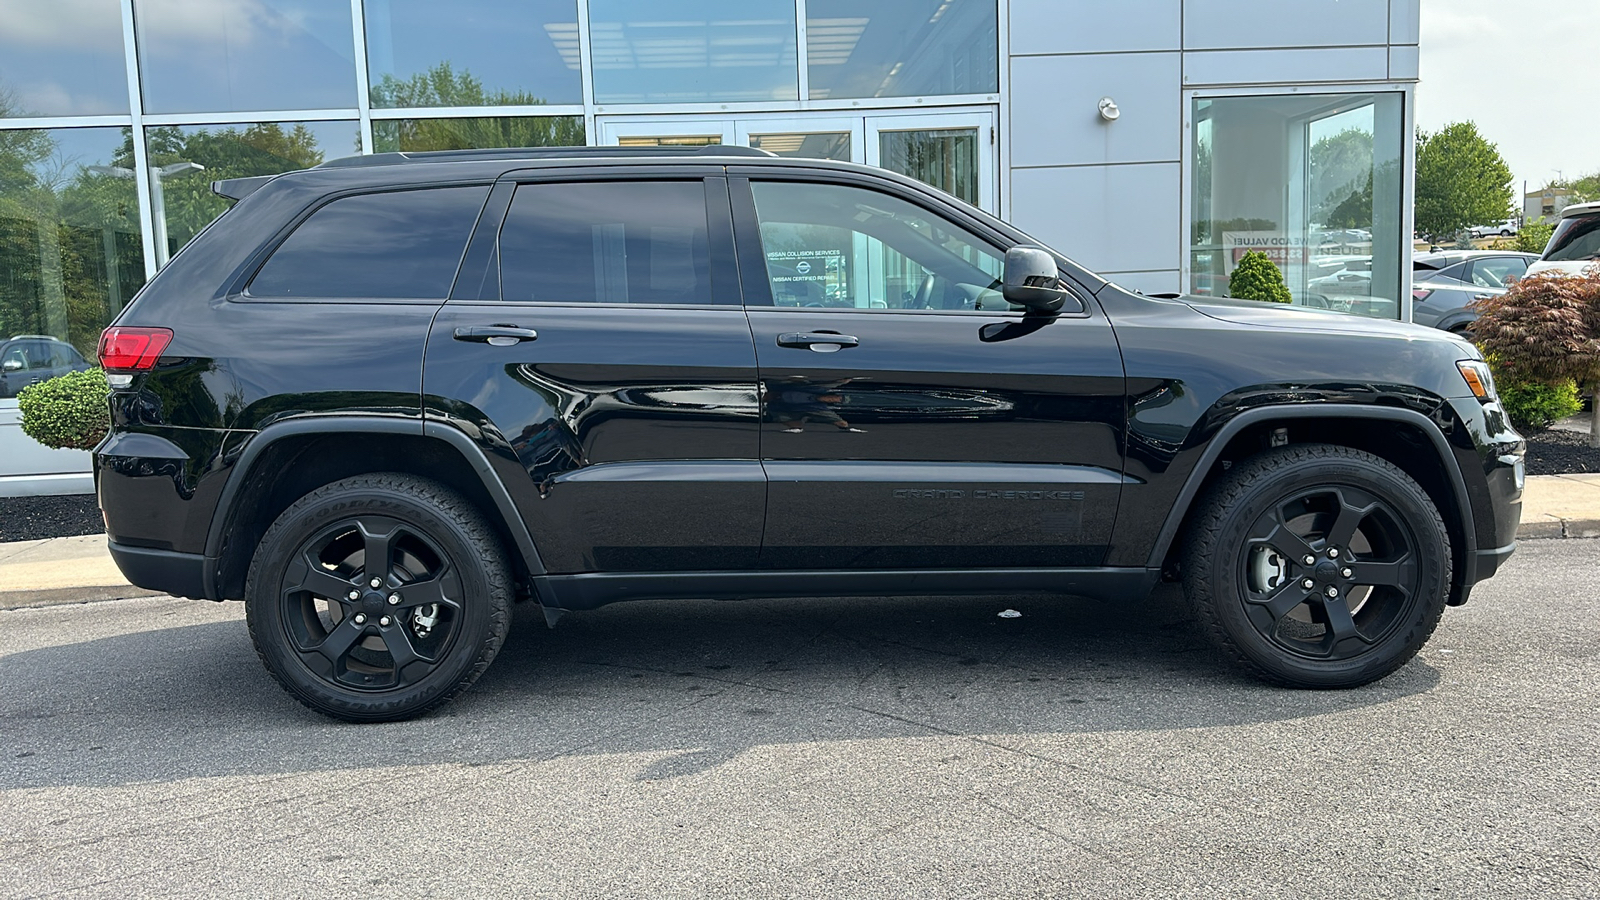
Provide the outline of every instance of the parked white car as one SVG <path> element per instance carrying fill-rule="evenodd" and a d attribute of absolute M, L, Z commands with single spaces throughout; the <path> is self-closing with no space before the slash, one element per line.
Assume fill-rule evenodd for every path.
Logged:
<path fill-rule="evenodd" d="M 1474 226 L 1468 229 L 1474 238 L 1483 238 L 1495 236 L 1511 237 L 1517 234 L 1521 228 L 1517 220 L 1506 220 L 1497 224 Z"/>
<path fill-rule="evenodd" d="M 1540 259 L 1528 267 L 1527 275 L 1548 274 L 1582 275 L 1588 269 L 1600 267 L 1600 201 L 1566 207 Z"/>

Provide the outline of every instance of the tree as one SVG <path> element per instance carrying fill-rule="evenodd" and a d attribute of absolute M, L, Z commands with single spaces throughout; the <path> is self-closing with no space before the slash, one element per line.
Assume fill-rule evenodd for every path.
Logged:
<path fill-rule="evenodd" d="M 580 146 L 586 143 L 582 119 L 570 116 L 517 116 L 484 118 L 378 120 L 373 123 L 375 150 L 424 151 L 507 147 Z M 374 106 L 385 108 L 457 106 L 544 106 L 544 99 L 519 91 L 486 91 L 480 81 L 465 70 L 457 74 L 447 60 L 404 81 L 387 74 L 371 90 Z"/>
<path fill-rule="evenodd" d="M 1335 228 L 1370 228 L 1372 224 L 1370 203 L 1373 165 L 1373 137 L 1368 131 L 1352 127 L 1317 141 L 1310 151 L 1310 204 L 1313 221 Z M 1360 196 L 1364 194 L 1366 198 L 1364 218 L 1351 214 L 1359 211 Z M 1341 221 L 1334 221 L 1334 216 L 1341 216 Z"/>
<path fill-rule="evenodd" d="M 1280 270 L 1263 252 L 1247 251 L 1230 277 L 1229 293 L 1232 298 L 1284 303 L 1292 303 L 1292 296 L 1285 283 Z"/>
<path fill-rule="evenodd" d="M 1417 137 L 1415 189 L 1415 218 L 1418 231 L 1432 239 L 1444 238 L 1473 225 L 1494 223 L 1510 218 L 1513 213 L 1512 173 L 1495 145 L 1482 137 L 1471 121 L 1451 124 L 1432 134 L 1419 129 Z"/>
<path fill-rule="evenodd" d="M 1504 295 L 1487 297 L 1471 305 L 1480 314 L 1473 327 L 1477 340 L 1491 364 L 1511 382 L 1521 384 L 1536 383 L 1558 388 L 1569 380 L 1600 395 L 1600 268 L 1590 270 L 1585 276 L 1536 275 L 1516 281 Z M 1593 417 L 1590 446 L 1600 447 L 1600 414 Z M 1600 413 L 1600 396 L 1595 399 Z"/>

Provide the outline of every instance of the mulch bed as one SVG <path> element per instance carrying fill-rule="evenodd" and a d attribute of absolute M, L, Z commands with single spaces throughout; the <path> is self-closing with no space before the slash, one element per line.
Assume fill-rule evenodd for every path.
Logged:
<path fill-rule="evenodd" d="M 1600 473 L 1600 449 L 1588 447 L 1588 434 L 1555 429 L 1524 436 L 1527 442 L 1526 473 L 1530 475 L 1543 475 L 1585 473 Z"/>
<path fill-rule="evenodd" d="M 5 542 L 102 533 L 105 529 L 94 495 L 65 495 L 9 498 L 0 498 L 0 542 Z M 1588 447 L 1588 434 L 1567 431 L 1549 430 L 1527 436 L 1526 472 L 1530 475 L 1585 473 L 1600 473 L 1600 449 Z"/>
<path fill-rule="evenodd" d="M 76 495 L 43 496 L 0 498 L 0 542 L 6 542 L 103 533 L 104 525 L 95 495 L 90 494 Z"/>

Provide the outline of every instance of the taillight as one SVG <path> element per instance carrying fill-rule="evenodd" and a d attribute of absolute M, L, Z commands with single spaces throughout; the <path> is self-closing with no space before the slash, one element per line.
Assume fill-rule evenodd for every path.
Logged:
<path fill-rule="evenodd" d="M 102 368 L 109 372 L 132 372 L 150 370 L 175 336 L 171 329 L 155 327 L 131 327 L 121 326 L 108 328 L 103 332 L 98 349 L 98 357 Z"/>
<path fill-rule="evenodd" d="M 1412 292 L 1414 300 L 1418 302 L 1425 301 L 1433 292 L 1431 289 L 1414 289 Z"/>

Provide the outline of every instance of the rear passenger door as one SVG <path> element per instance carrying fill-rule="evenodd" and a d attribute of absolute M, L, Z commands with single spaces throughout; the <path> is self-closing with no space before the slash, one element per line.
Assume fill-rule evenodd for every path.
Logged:
<path fill-rule="evenodd" d="M 654 166 L 621 174 L 619 167 L 513 174 L 495 186 L 450 301 L 440 312 L 430 334 L 424 375 L 426 416 L 447 421 L 480 441 L 520 509 L 551 574 L 747 569 L 757 564 L 766 485 L 757 452 L 756 354 L 740 302 L 725 179 L 720 168 Z"/>

